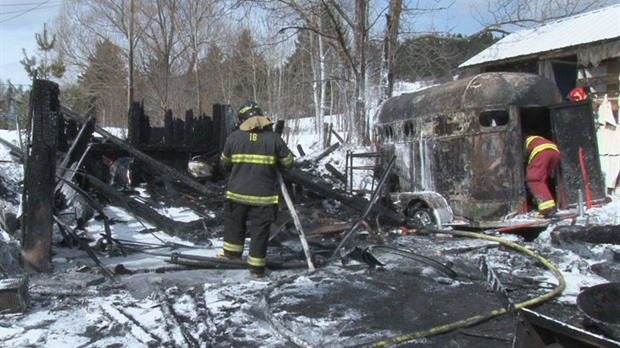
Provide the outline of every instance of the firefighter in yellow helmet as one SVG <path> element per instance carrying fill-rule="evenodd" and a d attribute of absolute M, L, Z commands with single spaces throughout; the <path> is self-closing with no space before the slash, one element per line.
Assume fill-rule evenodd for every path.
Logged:
<path fill-rule="evenodd" d="M 240 124 L 239 129 L 230 134 L 226 140 L 220 159 L 224 169 L 230 173 L 225 193 L 224 214 L 224 241 L 223 250 L 217 255 L 233 259 L 241 259 L 243 252 L 247 226 L 249 221 L 250 243 L 247 260 L 252 278 L 264 277 L 267 248 L 271 224 L 277 219 L 279 196 L 277 170 L 289 168 L 293 162 L 293 155 L 281 137 L 272 130 L 273 122 L 264 116 L 258 104 L 248 100 L 239 110 L 238 117 Z"/>

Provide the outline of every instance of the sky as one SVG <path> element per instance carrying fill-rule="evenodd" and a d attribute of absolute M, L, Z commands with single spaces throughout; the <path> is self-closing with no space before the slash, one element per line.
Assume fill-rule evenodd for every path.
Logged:
<path fill-rule="evenodd" d="M 24 58 L 21 48 L 25 48 L 28 55 L 31 56 L 36 54 L 36 44 L 35 33 L 42 33 L 44 24 L 45 23 L 51 24 L 58 13 L 64 0 L 0 0 L 0 79 L 2 83 L 7 83 L 8 79 L 15 85 L 24 85 L 25 88 L 31 84 L 31 80 L 27 75 L 23 67 L 19 62 Z"/>

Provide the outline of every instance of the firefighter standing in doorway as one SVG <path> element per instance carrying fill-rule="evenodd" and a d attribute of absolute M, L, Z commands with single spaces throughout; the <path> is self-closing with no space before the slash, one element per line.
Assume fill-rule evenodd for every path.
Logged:
<path fill-rule="evenodd" d="M 526 184 L 536 200 L 538 205 L 537 210 L 532 216 L 549 218 L 556 213 L 557 209 L 555 200 L 548 186 L 548 180 L 558 166 L 560 159 L 560 153 L 557 144 L 540 136 L 534 135 L 530 135 L 525 137 L 524 150 L 527 165 L 526 170 Z"/>
<path fill-rule="evenodd" d="M 273 122 L 264 116 L 262 111 L 255 102 L 247 101 L 238 111 L 239 129 L 228 135 L 221 157 L 222 166 L 230 174 L 226 188 L 226 199 L 224 205 L 224 240 L 223 251 L 219 252 L 218 256 L 241 260 L 248 221 L 250 225 L 250 245 L 247 260 L 252 278 L 260 278 L 264 276 L 266 261 L 266 256 L 271 224 L 276 220 L 278 210 L 279 196 L 277 173 L 279 169 L 289 168 L 293 162 L 293 155 L 280 135 L 272 131 Z"/>

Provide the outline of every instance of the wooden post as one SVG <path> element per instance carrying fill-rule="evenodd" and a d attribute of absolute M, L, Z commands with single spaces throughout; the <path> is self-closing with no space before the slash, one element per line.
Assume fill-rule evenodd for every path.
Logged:
<path fill-rule="evenodd" d="M 21 253 L 26 271 L 45 272 L 52 272 L 51 257 L 51 250 L 53 226 L 54 200 L 57 146 L 58 138 L 58 119 L 60 104 L 58 99 L 59 93 L 59 88 L 57 84 L 47 80 L 34 80 L 32 94 L 32 141 L 26 162 L 24 196 L 23 239 Z"/>

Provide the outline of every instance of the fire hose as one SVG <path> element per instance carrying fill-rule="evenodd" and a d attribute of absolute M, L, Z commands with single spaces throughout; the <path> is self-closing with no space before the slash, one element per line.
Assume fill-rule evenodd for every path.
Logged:
<path fill-rule="evenodd" d="M 564 278 L 558 268 L 552 263 L 533 251 L 513 242 L 500 238 L 483 234 L 456 230 L 445 230 L 425 229 L 426 232 L 433 233 L 450 234 L 456 236 L 472 238 L 484 239 L 497 242 L 505 246 L 524 253 L 538 260 L 550 270 L 554 273 L 559 283 L 554 290 L 543 295 L 514 305 L 516 310 L 541 304 L 561 294 L 566 285 Z M 470 326 L 484 322 L 509 312 L 507 308 L 501 308 L 482 315 L 478 315 L 451 323 L 435 327 L 430 329 L 397 336 L 366 345 L 363 347 L 382 347 L 390 344 L 394 344 L 421 338 L 434 336 L 453 331 L 457 329 Z"/>
<path fill-rule="evenodd" d="M 514 310 L 538 305 L 555 297 L 561 294 L 566 285 L 564 278 L 558 268 L 552 263 L 540 255 L 529 249 L 518 244 L 498 237 L 477 233 L 455 230 L 446 230 L 426 229 L 422 232 L 430 233 L 447 234 L 460 237 L 484 239 L 496 242 L 508 247 L 524 253 L 538 260 L 553 273 L 558 280 L 558 285 L 551 291 L 538 297 L 522 302 L 514 304 Z M 434 336 L 450 332 L 458 329 L 482 323 L 509 312 L 507 308 L 500 308 L 484 314 L 475 316 L 425 330 L 414 332 L 385 339 L 364 345 L 362 347 L 379 347 L 406 342 L 411 340 Z M 270 323 L 274 329 L 287 338 L 290 342 L 299 347 L 312 347 L 312 344 L 296 336 L 295 333 L 277 321 L 270 311 L 267 300 L 269 292 L 285 284 L 295 281 L 300 275 L 285 278 L 270 285 L 263 294 L 262 299 L 251 310 L 254 315 Z M 307 275 L 311 273 L 305 273 L 301 275 Z"/>

